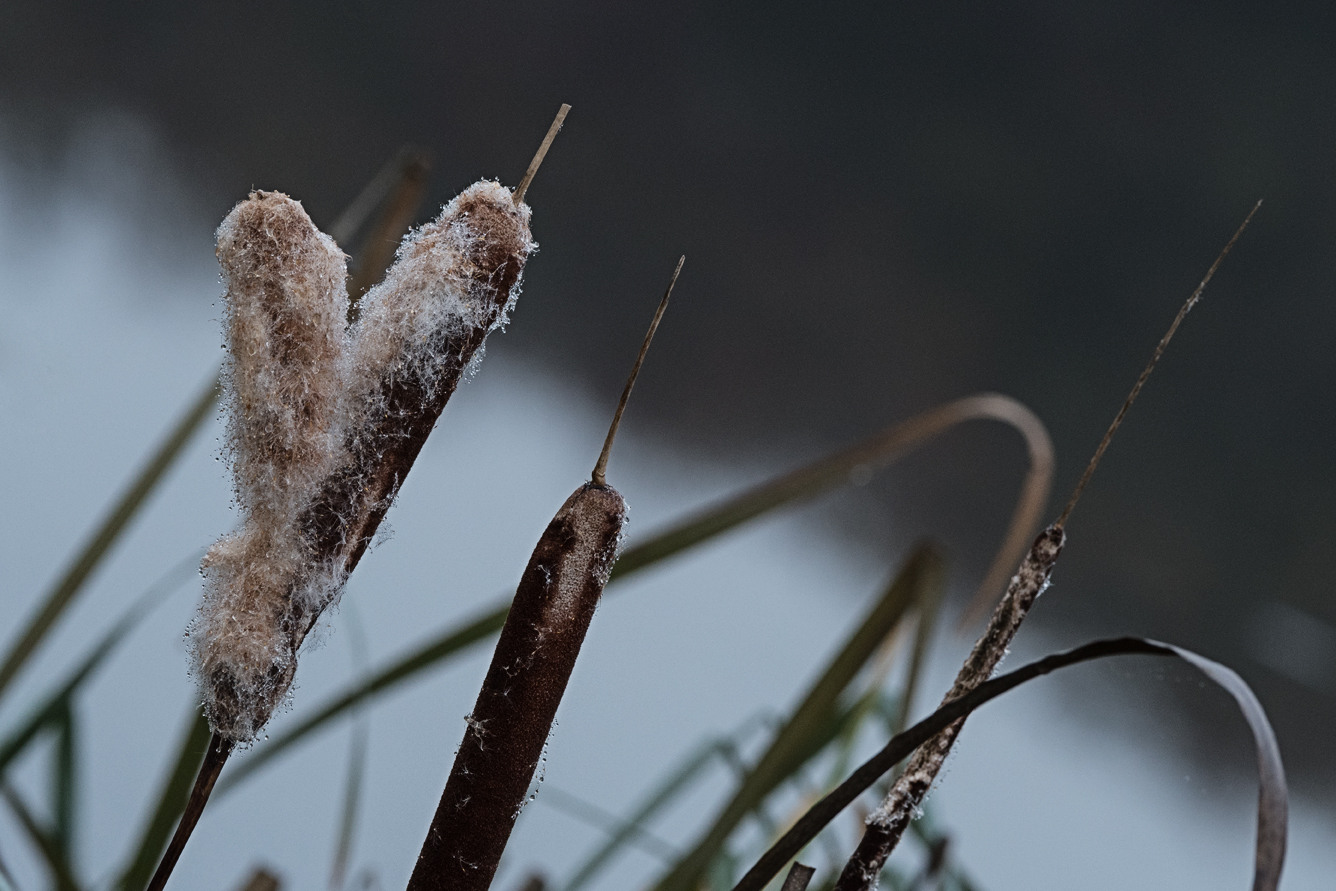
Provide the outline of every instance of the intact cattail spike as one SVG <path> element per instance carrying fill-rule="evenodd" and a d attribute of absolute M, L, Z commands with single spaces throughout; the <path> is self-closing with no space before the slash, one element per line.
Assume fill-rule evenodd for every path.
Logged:
<path fill-rule="evenodd" d="M 604 443 L 602 450 L 592 474 L 593 484 L 601 486 L 606 485 L 605 473 L 612 446 L 624 411 L 639 372 L 656 331 L 667 307 L 674 286 L 685 260 L 684 254 L 679 260 L 665 293 L 657 309 L 625 386 Z"/>

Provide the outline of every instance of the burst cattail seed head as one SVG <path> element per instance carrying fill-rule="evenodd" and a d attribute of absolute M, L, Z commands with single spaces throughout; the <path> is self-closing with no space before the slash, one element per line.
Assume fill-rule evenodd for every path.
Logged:
<path fill-rule="evenodd" d="M 298 202 L 276 192 L 255 192 L 231 212 L 218 231 L 218 255 L 226 289 L 225 326 L 230 354 L 224 378 L 228 423 L 225 449 L 232 466 L 242 526 L 216 543 L 205 559 L 206 598 L 190 633 L 194 670 L 214 732 L 237 742 L 253 738 L 285 695 L 295 674 L 297 651 L 323 610 L 335 601 L 466 368 L 480 356 L 487 333 L 504 324 L 517 296 L 524 263 L 535 247 L 529 229 L 530 210 L 495 181 L 473 184 L 447 205 L 437 219 L 408 236 L 384 281 L 366 294 L 358 324 L 347 329 L 346 258 L 334 242 L 315 227 Z"/>
<path fill-rule="evenodd" d="M 224 322 L 230 351 L 223 376 L 228 420 L 225 450 L 231 462 L 236 497 L 242 513 L 242 528 L 220 540 L 205 557 L 206 601 L 190 636 L 196 671 L 213 728 L 231 739 L 248 739 L 258 730 L 291 683 L 296 661 L 282 626 L 286 603 L 310 556 L 291 520 L 331 465 L 340 396 L 339 367 L 344 345 L 347 307 L 345 255 L 330 238 L 318 230 L 298 202 L 278 192 L 255 192 L 233 209 L 218 230 L 217 251 L 226 290 Z"/>

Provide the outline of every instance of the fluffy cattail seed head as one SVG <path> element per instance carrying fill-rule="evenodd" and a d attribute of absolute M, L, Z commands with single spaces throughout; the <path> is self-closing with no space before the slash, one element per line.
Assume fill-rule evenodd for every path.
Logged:
<path fill-rule="evenodd" d="M 320 232 L 298 202 L 278 192 L 254 192 L 228 215 L 217 232 L 217 252 L 226 289 L 225 325 L 229 343 L 227 370 L 228 443 L 238 499 L 248 510 L 261 510 L 275 494 L 301 493 L 328 464 L 332 427 L 339 396 L 338 368 L 343 349 L 348 309 L 346 257 L 330 237 Z"/>
<path fill-rule="evenodd" d="M 293 594 L 311 574 L 312 550 L 297 530 L 295 519 L 337 458 L 340 361 L 346 337 L 346 257 L 333 241 L 316 228 L 299 203 L 278 192 L 256 192 L 235 207 L 217 231 L 217 252 L 226 289 L 224 323 L 230 351 L 223 382 L 228 419 L 226 446 L 242 517 L 241 529 L 222 538 L 205 557 L 206 599 L 189 633 L 195 672 L 214 731 L 232 740 L 247 740 L 255 734 L 289 687 L 295 668 L 295 642 L 285 626 Z"/>

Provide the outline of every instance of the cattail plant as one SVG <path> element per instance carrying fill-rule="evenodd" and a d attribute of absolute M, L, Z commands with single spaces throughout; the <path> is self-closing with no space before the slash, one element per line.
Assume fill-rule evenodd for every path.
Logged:
<path fill-rule="evenodd" d="M 367 547 L 447 402 L 492 331 L 504 325 L 517 299 L 525 261 L 535 248 L 523 195 L 570 108 L 563 106 L 515 192 L 489 180 L 473 184 L 445 206 L 438 218 L 407 237 L 385 279 L 364 296 L 358 321 L 349 329 L 345 257 L 332 240 L 317 230 L 296 201 L 275 193 L 255 193 L 232 212 L 219 230 L 218 253 L 225 275 L 230 365 L 224 381 L 230 415 L 227 442 L 243 524 L 212 548 L 203 566 L 208 583 L 202 609 L 190 632 L 195 671 L 214 738 L 176 833 L 149 887 L 162 889 L 234 744 L 252 740 L 290 689 L 301 645 L 321 614 L 338 596 Z"/>
<path fill-rule="evenodd" d="M 408 886 L 410 891 L 486 891 L 493 878 L 539 762 L 557 710 L 617 554 L 627 516 L 626 500 L 606 482 L 606 466 L 620 421 L 646 353 L 665 310 L 685 257 L 681 258 L 649 328 L 618 405 L 590 481 L 574 491 L 544 530 L 523 574 L 473 711 L 466 719 L 466 731 Z"/>
<path fill-rule="evenodd" d="M 1114 435 L 1187 313 L 1196 305 L 1209 282 L 1262 203 L 1258 202 L 1225 246 L 1195 290 L 1183 304 L 1102 439 L 1059 518 L 1038 536 L 992 615 L 987 627 L 972 649 L 943 703 L 953 702 L 983 684 L 995 672 L 1034 602 L 1049 585 L 1051 574 L 1065 542 L 1067 522 Z M 963 717 L 916 750 L 913 757 L 880 806 L 869 816 L 864 836 L 840 877 L 835 891 L 870 891 L 876 884 L 882 868 L 932 786 L 964 723 Z"/>
<path fill-rule="evenodd" d="M 867 824 L 861 842 L 846 866 L 838 849 L 822 888 L 867 891 L 917 813 L 970 712 L 985 702 L 1041 674 L 1086 660 L 1124 654 L 1176 656 L 1232 694 L 1253 731 L 1260 773 L 1254 890 L 1275 891 L 1284 862 L 1288 800 L 1278 746 L 1260 705 L 1237 674 L 1187 651 L 1137 637 L 1098 641 L 995 677 L 998 665 L 1057 563 L 1073 509 L 1118 428 L 1175 332 L 1251 219 L 1250 213 L 1176 317 L 1103 438 L 1060 517 L 1026 549 L 1047 499 L 1054 458 L 1044 425 L 1027 407 L 999 394 L 979 394 L 947 403 L 702 511 L 618 556 L 627 520 L 626 500 L 607 482 L 607 461 L 632 388 L 683 265 L 679 262 L 635 361 L 589 482 L 578 487 L 546 526 L 512 598 L 367 675 L 230 772 L 219 795 L 334 718 L 500 631 L 499 639 L 410 880 L 409 891 L 482 891 L 489 888 L 531 788 L 550 730 L 605 586 L 775 509 L 866 475 L 967 420 L 1001 420 L 1024 435 L 1031 463 L 1003 543 L 979 592 L 994 599 L 1019 559 L 1020 567 L 938 711 L 904 730 L 943 581 L 943 565 L 931 546 L 919 547 L 742 776 L 735 792 L 694 846 L 677 854 L 655 891 L 695 891 L 732 885 L 735 829 L 823 752 L 838 748 L 826 794 L 797 818 L 740 880 L 734 891 L 761 891 L 792 863 L 782 891 L 806 891 L 816 871 L 793 860 L 840 814 L 905 758 L 913 756 Z M 121 891 L 162 890 L 233 749 L 254 739 L 289 693 L 302 643 L 359 562 L 452 393 L 480 361 L 488 334 L 506 323 L 534 246 L 524 194 L 569 108 L 564 105 L 516 190 L 486 180 L 472 185 L 399 245 L 396 262 L 372 288 L 390 251 L 360 263 L 352 280 L 340 246 L 316 227 L 297 201 L 276 192 L 254 192 L 232 210 L 218 231 L 218 256 L 226 289 L 225 446 L 241 523 L 207 552 L 205 600 L 188 636 L 205 715 L 196 712 L 156 805 L 116 885 Z M 132 612 L 14 732 L 0 735 L 0 797 L 47 861 L 57 887 L 80 887 L 72 862 L 74 714 L 72 696 L 134 622 Z M 739 732 L 717 739 L 669 777 L 571 878 L 562 891 L 577 891 L 719 752 L 740 765 Z M 59 759 L 50 832 L 4 772 L 47 728 L 57 730 Z M 119 509 L 0 665 L 0 690 L 31 652 L 125 521 Z M 911 824 L 930 855 L 911 888 L 963 881 L 942 835 Z M 387 217 L 406 228 L 423 184 L 425 160 L 409 155 Z M 882 751 L 845 776 L 865 715 L 881 714 L 891 738 Z M 905 682 L 894 702 L 882 684 L 915 612 L 919 620 Z M 345 874 L 361 767 L 351 768 L 333 884 Z M 213 389 L 190 410 L 162 454 L 174 455 L 213 400 Z M 162 471 L 157 467 L 130 494 L 130 513 Z M 276 877 L 257 871 L 250 886 L 276 888 Z M 352 210 L 336 228 L 345 243 L 352 237 Z M 379 200 L 373 188 L 353 205 L 364 212 Z"/>

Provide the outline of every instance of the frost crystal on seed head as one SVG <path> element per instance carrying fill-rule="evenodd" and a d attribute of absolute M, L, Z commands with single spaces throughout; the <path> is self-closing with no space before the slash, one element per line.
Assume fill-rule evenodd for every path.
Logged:
<path fill-rule="evenodd" d="M 365 295 L 346 366 L 347 394 L 354 404 L 369 399 L 387 375 L 404 375 L 418 383 L 429 397 L 446 376 L 458 376 L 462 369 L 453 366 L 461 358 L 466 365 L 474 356 L 450 356 L 462 337 L 479 328 L 485 334 L 505 324 L 518 296 L 518 285 L 498 295 L 491 279 L 503 276 L 512 260 L 522 263 L 536 247 L 529 236 L 529 207 L 514 205 L 511 192 L 498 183 L 484 180 L 469 187 L 445 206 L 437 219 L 410 233 L 398 250 L 397 261 L 384 280 Z"/>

